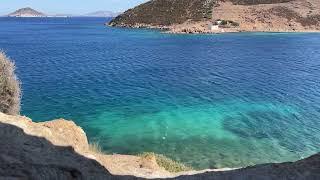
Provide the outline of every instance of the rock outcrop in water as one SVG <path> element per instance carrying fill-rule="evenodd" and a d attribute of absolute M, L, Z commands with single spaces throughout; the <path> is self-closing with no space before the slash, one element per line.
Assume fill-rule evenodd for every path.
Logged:
<path fill-rule="evenodd" d="M 211 33 L 252 31 L 267 32 L 316 32 L 320 31 L 320 1 L 316 0 L 186 0 L 153 0 L 126 11 L 117 17 L 108 24 L 111 26 L 140 28 L 154 28 L 165 29 L 172 33 Z"/>
<path fill-rule="evenodd" d="M 232 180 L 265 179 L 320 179 L 320 154 L 292 163 L 268 164 L 261 165 L 245 168 L 225 171 L 221 170 L 215 170 L 194 171 L 178 173 L 170 173 L 159 166 L 153 157 L 145 159 L 141 157 L 125 155 L 106 155 L 90 148 L 85 132 L 73 122 L 61 119 L 52 121 L 38 123 L 32 122 L 29 118 L 21 116 L 11 116 L 0 113 L 0 179 L 32 179 L 36 180 L 49 179 L 120 179 L 141 179 L 137 177 L 154 178 L 195 179 L 213 179 L 217 180 L 228 179 Z"/>

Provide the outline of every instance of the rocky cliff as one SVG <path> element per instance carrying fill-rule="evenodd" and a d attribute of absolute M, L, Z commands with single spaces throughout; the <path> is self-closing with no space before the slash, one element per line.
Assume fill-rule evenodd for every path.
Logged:
<path fill-rule="evenodd" d="M 171 174 L 160 167 L 151 159 L 148 163 L 142 157 L 126 155 L 106 155 L 89 145 L 85 132 L 73 122 L 61 119 L 46 122 L 36 123 L 27 117 L 19 116 L 11 116 L 0 113 L 0 179 L 31 179 L 35 180 L 40 179 L 95 179 L 126 178 L 134 179 L 131 177 L 127 177 L 123 175 L 129 175 L 143 177 L 169 177 Z"/>
<path fill-rule="evenodd" d="M 73 122 L 61 119 L 46 122 L 36 123 L 27 117 L 19 116 L 11 116 L 0 113 L 0 179 L 31 179 L 35 180 L 50 179 L 57 179 L 61 180 L 66 179 L 131 179 L 154 178 L 191 179 L 212 179 L 217 180 L 228 179 L 232 180 L 265 179 L 320 179 L 320 154 L 292 163 L 270 164 L 259 165 L 242 169 L 228 170 L 215 170 L 193 171 L 177 173 L 170 173 L 158 164 L 153 156 L 147 158 L 139 156 L 121 155 L 107 155 L 90 147 L 84 131 Z"/>
<path fill-rule="evenodd" d="M 110 26 L 131 27 L 139 28 L 140 27 L 158 28 L 165 29 L 173 33 L 209 33 L 253 31 L 266 32 L 316 32 L 320 31 L 320 1 L 316 0 L 186 0 L 153 0 L 138 6 L 125 12 L 114 19 L 109 24 Z"/>

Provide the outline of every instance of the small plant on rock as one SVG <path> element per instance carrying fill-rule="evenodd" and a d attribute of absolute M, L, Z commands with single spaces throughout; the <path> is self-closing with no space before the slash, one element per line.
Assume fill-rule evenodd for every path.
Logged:
<path fill-rule="evenodd" d="M 160 154 L 156 154 L 152 152 L 146 152 L 139 155 L 142 158 L 150 159 L 151 156 L 154 156 L 158 165 L 168 171 L 174 173 L 186 171 L 190 171 L 193 170 L 192 168 L 185 165 L 179 162 L 177 162 L 165 156 Z"/>

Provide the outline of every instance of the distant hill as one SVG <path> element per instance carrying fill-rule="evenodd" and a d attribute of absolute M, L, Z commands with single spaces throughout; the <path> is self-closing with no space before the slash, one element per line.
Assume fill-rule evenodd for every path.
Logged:
<path fill-rule="evenodd" d="M 64 13 L 52 14 L 48 15 L 41 12 L 35 10 L 29 7 L 25 8 L 23 8 L 19 9 L 14 12 L 7 15 L 5 16 L 12 17 L 115 17 L 121 13 L 116 13 L 109 11 L 98 11 L 86 14 L 81 15 L 71 14 L 62 14 Z"/>
<path fill-rule="evenodd" d="M 116 13 L 109 11 L 98 11 L 90 13 L 89 13 L 82 16 L 91 17 L 115 17 L 121 13 Z"/>
<path fill-rule="evenodd" d="M 72 14 L 66 14 L 60 13 L 62 14 L 53 14 L 47 16 L 49 17 L 76 17 L 76 15 Z"/>
<path fill-rule="evenodd" d="M 215 2 L 216 1 L 210 0 L 151 0 L 132 9 L 128 10 L 111 21 L 110 25 L 119 26 L 134 26 L 138 24 L 161 25 L 166 26 L 174 24 L 178 24 L 183 23 L 188 20 L 200 21 L 206 19 L 210 19 L 212 14 L 212 8 Z"/>
<path fill-rule="evenodd" d="M 9 17 L 45 17 L 47 16 L 43 13 L 35 10 L 29 7 L 25 8 L 23 8 L 15 11 L 15 12 L 8 14 Z"/>
<path fill-rule="evenodd" d="M 140 5 L 121 14 L 112 20 L 108 25 L 113 26 L 139 28 L 155 28 L 166 29 L 170 32 L 175 33 L 209 33 L 232 32 L 253 31 L 266 32 L 310 32 L 320 31 L 320 0 L 150 0 L 150 1 Z"/>

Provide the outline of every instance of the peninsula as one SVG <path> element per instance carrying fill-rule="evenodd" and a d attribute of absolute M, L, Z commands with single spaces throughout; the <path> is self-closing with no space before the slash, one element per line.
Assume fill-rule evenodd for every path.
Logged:
<path fill-rule="evenodd" d="M 142 4 L 119 15 L 109 23 L 110 26 L 136 28 L 153 28 L 162 29 L 172 33 L 212 33 L 235 32 L 316 32 L 320 31 L 320 1 L 314 0 L 153 0 L 146 3 Z"/>

